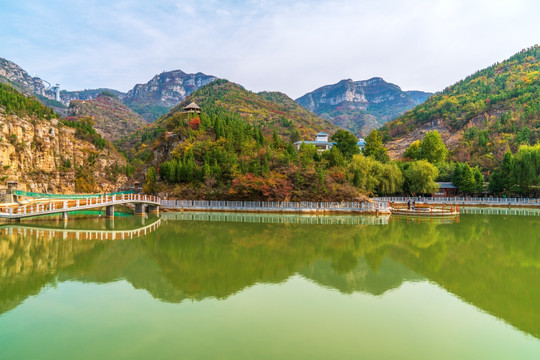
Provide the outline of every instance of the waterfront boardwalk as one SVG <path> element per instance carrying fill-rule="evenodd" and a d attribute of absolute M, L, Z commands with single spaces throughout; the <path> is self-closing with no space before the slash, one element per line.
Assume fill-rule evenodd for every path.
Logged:
<path fill-rule="evenodd" d="M 0 219 L 15 220 L 30 217 L 55 214 L 61 214 L 66 221 L 68 212 L 101 208 L 105 207 L 107 217 L 114 217 L 114 206 L 132 204 L 135 206 L 135 215 L 144 215 L 146 206 L 150 212 L 158 212 L 161 203 L 161 199 L 155 196 L 135 194 L 131 193 L 118 193 L 116 194 L 68 195 L 72 198 L 66 198 L 62 195 L 48 194 L 39 194 L 33 195 L 38 199 L 33 199 L 32 201 L 6 204 L 0 204 Z"/>
<path fill-rule="evenodd" d="M 237 212 L 255 212 L 278 213 L 315 213 L 319 214 L 334 213 L 378 214 L 389 214 L 390 210 L 385 202 L 310 202 L 306 201 L 302 202 L 276 202 L 254 201 L 209 201 L 187 200 L 161 200 L 161 207 L 167 209 L 181 211 L 204 211 Z"/>

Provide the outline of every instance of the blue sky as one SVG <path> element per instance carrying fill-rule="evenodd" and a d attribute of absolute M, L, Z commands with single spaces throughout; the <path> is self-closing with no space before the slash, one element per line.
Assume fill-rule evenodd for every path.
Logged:
<path fill-rule="evenodd" d="M 295 98 L 318 87 L 348 78 L 359 80 L 379 76 L 408 90 L 438 91 L 476 71 L 508 57 L 523 48 L 540 43 L 540 0 L 385 0 L 283 1 L 249 0 L 239 1 L 183 1 L 155 0 L 151 1 L 47 0 L 0 0 L 0 56 L 16 63 L 29 72 L 69 90 L 104 87 L 127 91 L 137 83 L 145 83 L 159 72 L 178 69 L 188 72 L 203 72 L 234 81 L 253 91 L 269 90 L 282 91 Z"/>

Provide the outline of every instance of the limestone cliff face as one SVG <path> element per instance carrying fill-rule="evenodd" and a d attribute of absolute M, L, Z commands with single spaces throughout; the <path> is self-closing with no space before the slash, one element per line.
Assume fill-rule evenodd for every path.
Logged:
<path fill-rule="evenodd" d="M 354 81 L 350 79 L 340 81 L 336 84 L 324 86 L 312 92 L 308 93 L 296 100 L 301 105 L 307 109 L 331 121 L 335 124 L 364 137 L 372 130 L 381 126 L 388 121 L 426 100 L 432 94 L 419 91 L 402 91 L 399 86 L 387 82 L 377 77 L 368 80 L 360 81 Z"/>
<path fill-rule="evenodd" d="M 180 70 L 165 72 L 155 76 L 147 84 L 138 84 L 124 96 L 120 96 L 121 100 L 148 121 L 153 122 L 160 116 L 165 114 L 173 107 L 181 102 L 194 91 L 203 86 L 215 80 L 216 77 L 201 73 L 191 74 L 187 74 Z"/>
<path fill-rule="evenodd" d="M 76 183 L 82 171 L 93 183 L 94 191 L 112 191 L 127 181 L 126 177 L 114 173 L 117 168 L 125 164 L 125 159 L 118 154 L 114 149 L 105 148 L 100 151 L 93 143 L 77 138 L 75 129 L 63 125 L 56 119 L 47 120 L 4 114 L 0 107 L 0 188 L 5 188 L 7 181 L 13 180 L 18 181 L 20 190 L 43 192 L 72 193 L 77 192 Z"/>

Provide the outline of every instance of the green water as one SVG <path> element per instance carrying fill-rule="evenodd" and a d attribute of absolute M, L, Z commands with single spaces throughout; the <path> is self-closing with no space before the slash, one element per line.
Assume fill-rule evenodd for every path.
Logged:
<path fill-rule="evenodd" d="M 0 227 L 0 359 L 261 359 L 540 359 L 540 216 L 462 215 L 456 224 L 380 219 L 378 226 L 371 218 L 343 217 L 323 218 L 350 224 L 316 224 L 321 218 L 271 215 L 222 215 L 219 221 L 190 220 L 187 213 L 172 221 L 169 213 L 162 218 L 117 217 L 113 222 L 95 216 L 71 219 L 67 226 L 53 218 Z M 147 227 L 147 235 L 119 240 L 83 239 L 87 230 L 124 233 Z"/>

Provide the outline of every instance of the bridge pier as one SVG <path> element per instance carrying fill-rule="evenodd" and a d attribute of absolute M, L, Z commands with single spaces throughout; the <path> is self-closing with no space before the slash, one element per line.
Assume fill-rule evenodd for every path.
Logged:
<path fill-rule="evenodd" d="M 106 218 L 114 218 L 114 205 L 108 205 L 110 206 L 106 206 Z"/>
<path fill-rule="evenodd" d="M 144 226 L 146 223 L 146 216 L 137 216 L 136 218 L 137 224 L 142 225 L 140 226 Z"/>
<path fill-rule="evenodd" d="M 157 205 L 148 205 L 148 213 L 153 214 L 159 214 L 159 206 Z"/>
<path fill-rule="evenodd" d="M 114 230 L 115 228 L 114 217 L 111 217 L 106 219 L 106 229 L 109 230 Z"/>
<path fill-rule="evenodd" d="M 141 203 L 135 203 L 135 210 L 134 215 L 139 216 L 144 216 L 146 214 L 145 211 L 145 204 Z"/>
<path fill-rule="evenodd" d="M 64 221 L 68 221 L 68 213 L 66 212 L 62 212 L 62 220 Z"/>

